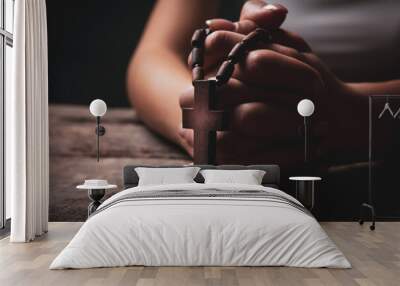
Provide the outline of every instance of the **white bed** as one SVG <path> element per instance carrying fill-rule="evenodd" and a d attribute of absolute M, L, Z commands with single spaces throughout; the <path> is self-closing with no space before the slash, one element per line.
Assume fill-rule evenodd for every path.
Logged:
<path fill-rule="evenodd" d="M 105 267 L 136 265 L 157 266 L 279 266 L 351 268 L 350 263 L 327 235 L 313 216 L 303 209 L 294 198 L 277 189 L 263 186 L 236 184 L 206 184 L 190 183 L 150 186 L 140 186 L 124 190 L 105 201 L 94 215 L 87 220 L 73 239 L 51 264 L 50 269 Z M 171 192 L 172 196 L 163 196 Z M 193 197 L 192 193 L 201 194 Z"/>

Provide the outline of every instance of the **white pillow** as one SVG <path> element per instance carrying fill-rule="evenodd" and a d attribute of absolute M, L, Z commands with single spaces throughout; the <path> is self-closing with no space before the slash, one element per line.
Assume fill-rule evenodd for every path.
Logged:
<path fill-rule="evenodd" d="M 262 180 L 266 172 L 261 170 L 225 170 L 211 169 L 207 169 L 200 172 L 204 178 L 206 183 L 228 183 L 241 184 L 258 185 L 262 185 Z"/>
<path fill-rule="evenodd" d="M 158 168 L 136 167 L 135 170 L 139 177 L 138 185 L 141 186 L 155 185 L 174 184 L 195 183 L 194 179 L 198 173 L 200 169 L 199 167 L 188 167 L 176 168 L 162 167 Z"/>

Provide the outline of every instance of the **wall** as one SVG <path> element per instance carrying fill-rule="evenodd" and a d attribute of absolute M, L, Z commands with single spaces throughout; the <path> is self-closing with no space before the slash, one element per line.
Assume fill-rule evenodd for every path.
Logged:
<path fill-rule="evenodd" d="M 94 98 L 103 98 L 111 106 L 122 106 L 128 104 L 125 92 L 125 73 L 128 62 L 144 27 L 145 22 L 151 10 L 154 1 L 137 1 L 115 0 L 111 1 L 99 0 L 47 0 L 49 60 L 49 95 L 51 103 L 62 103 L 87 104 Z"/>

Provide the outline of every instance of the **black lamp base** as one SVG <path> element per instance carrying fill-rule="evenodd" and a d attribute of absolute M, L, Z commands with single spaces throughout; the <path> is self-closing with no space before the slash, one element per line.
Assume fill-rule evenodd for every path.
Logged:
<path fill-rule="evenodd" d="M 375 209 L 372 205 L 367 203 L 363 203 L 360 207 L 360 215 L 359 224 L 362 225 L 363 225 L 365 217 L 364 214 L 365 214 L 364 209 L 366 209 L 370 211 L 371 215 L 371 219 L 372 223 L 370 226 L 370 230 L 375 230 L 375 220 L 376 218 L 375 213 Z"/>

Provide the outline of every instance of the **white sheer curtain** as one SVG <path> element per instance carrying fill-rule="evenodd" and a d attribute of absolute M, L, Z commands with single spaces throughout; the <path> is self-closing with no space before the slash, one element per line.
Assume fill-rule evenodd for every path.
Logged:
<path fill-rule="evenodd" d="M 11 169 L 9 180 L 12 195 L 11 216 L 11 233 L 10 242 L 28 242 L 47 231 L 48 223 L 48 194 L 49 190 L 48 183 L 49 177 L 48 154 L 48 81 L 47 46 L 47 29 L 45 0 L 15 0 L 15 20 L 14 45 L 15 67 L 13 74 L 14 82 L 14 92 L 8 100 L 6 115 L 7 138 L 6 145 L 7 154 L 6 163 Z"/>

